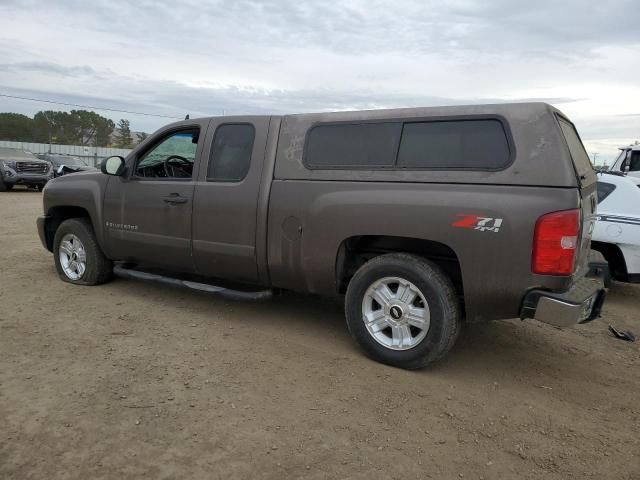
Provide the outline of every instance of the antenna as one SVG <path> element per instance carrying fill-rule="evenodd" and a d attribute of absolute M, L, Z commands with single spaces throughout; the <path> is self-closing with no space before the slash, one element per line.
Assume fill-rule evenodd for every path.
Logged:
<path fill-rule="evenodd" d="M 189 114 L 186 114 L 185 119 L 186 120 L 188 120 L 190 118 Z"/>

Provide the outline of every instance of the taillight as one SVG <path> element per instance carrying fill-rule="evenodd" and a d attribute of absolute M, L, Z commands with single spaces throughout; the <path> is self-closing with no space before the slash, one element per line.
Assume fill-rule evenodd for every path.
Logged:
<path fill-rule="evenodd" d="M 566 276 L 574 273 L 580 235 L 580 209 L 573 209 L 546 214 L 540 217 L 536 224 L 533 243 L 532 270 L 535 274 Z"/>

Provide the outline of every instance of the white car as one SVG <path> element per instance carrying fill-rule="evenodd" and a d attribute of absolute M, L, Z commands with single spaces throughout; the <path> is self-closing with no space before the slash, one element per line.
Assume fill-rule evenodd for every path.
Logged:
<path fill-rule="evenodd" d="M 640 178 L 640 144 L 636 143 L 625 147 L 620 148 L 621 152 L 612 166 L 609 171 L 629 173 L 627 174 L 632 177 Z"/>
<path fill-rule="evenodd" d="M 605 172 L 598 175 L 597 189 L 598 199 L 597 219 L 592 238 L 592 249 L 601 252 L 607 261 L 613 278 L 620 281 L 640 283 L 640 177 Z"/>

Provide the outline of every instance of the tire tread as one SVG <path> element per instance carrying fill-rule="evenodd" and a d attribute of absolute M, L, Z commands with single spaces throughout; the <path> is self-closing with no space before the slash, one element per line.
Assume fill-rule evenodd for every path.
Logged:
<path fill-rule="evenodd" d="M 57 270 L 62 280 L 73 284 L 90 286 L 102 284 L 110 280 L 113 272 L 113 262 L 105 257 L 97 241 L 91 222 L 85 218 L 73 218 L 65 220 L 61 223 L 56 231 L 54 239 L 54 258 Z M 63 272 L 59 261 L 58 252 L 58 247 L 62 237 L 65 233 L 72 233 L 80 237 L 84 245 L 87 256 L 87 269 L 83 277 L 75 281 L 68 278 Z"/>
<path fill-rule="evenodd" d="M 371 357 L 379 361 L 407 369 L 419 369 L 438 361 L 445 357 L 455 343 L 460 333 L 462 325 L 461 316 L 461 311 L 457 292 L 450 279 L 435 263 L 423 257 L 406 253 L 391 253 L 378 256 L 365 263 L 356 273 L 348 285 L 345 303 L 345 307 L 348 328 L 351 334 Z M 358 334 L 352 327 L 351 322 L 362 322 L 361 318 L 350 318 L 355 310 L 353 302 L 361 303 L 362 298 L 353 298 L 356 290 L 362 288 L 362 279 L 371 271 L 378 268 L 386 268 L 393 269 L 394 267 L 407 269 L 411 270 L 435 287 L 439 295 L 447 315 L 442 324 L 442 334 L 433 349 L 420 356 L 411 358 L 412 350 L 408 350 L 407 360 L 395 360 L 391 361 L 384 355 L 379 355 L 369 347 L 363 344 L 363 339 L 358 338 Z"/>

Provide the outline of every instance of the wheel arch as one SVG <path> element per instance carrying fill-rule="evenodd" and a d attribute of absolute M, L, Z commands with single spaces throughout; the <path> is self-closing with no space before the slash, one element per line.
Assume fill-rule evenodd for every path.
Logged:
<path fill-rule="evenodd" d="M 629 276 L 627 268 L 626 260 L 622 251 L 616 244 L 606 242 L 592 241 L 591 244 L 591 248 L 601 253 L 609 265 L 609 269 L 612 277 L 616 280 L 625 282 L 629 281 Z"/>
<path fill-rule="evenodd" d="M 53 251 L 53 245 L 55 234 L 61 223 L 72 218 L 85 218 L 90 222 L 95 232 L 95 226 L 88 210 L 82 207 L 62 205 L 49 208 L 45 222 L 45 238 L 48 251 Z"/>
<path fill-rule="evenodd" d="M 340 244 L 337 251 L 335 261 L 335 278 L 337 293 L 345 293 L 350 280 L 358 269 L 369 260 L 388 253 L 407 253 L 417 255 L 432 261 L 442 269 L 449 277 L 453 283 L 460 298 L 464 300 L 464 290 L 462 274 L 459 258 L 454 249 L 443 243 L 427 239 L 399 236 L 377 235 L 356 235 L 344 239 Z M 460 302 L 464 305 L 464 301 Z"/>

